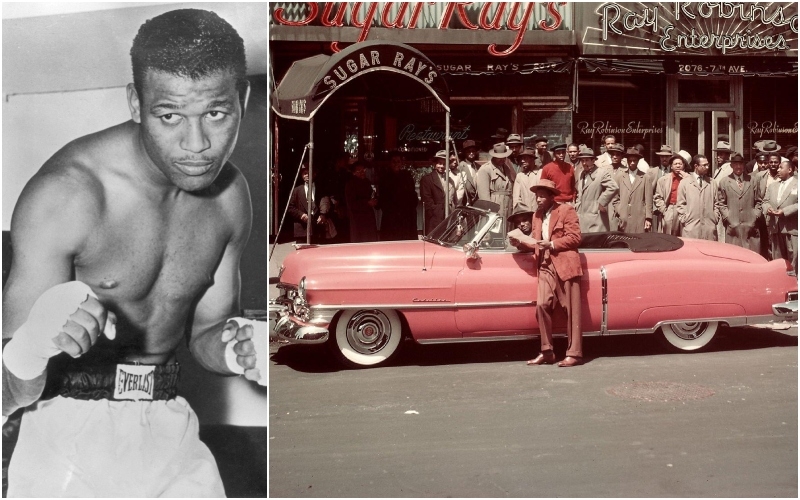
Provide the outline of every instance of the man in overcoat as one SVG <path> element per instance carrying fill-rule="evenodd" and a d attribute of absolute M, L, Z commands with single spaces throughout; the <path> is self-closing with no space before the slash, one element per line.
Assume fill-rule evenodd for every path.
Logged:
<path fill-rule="evenodd" d="M 688 164 L 682 156 L 676 153 L 667 160 L 671 171 L 670 174 L 660 177 L 657 181 L 653 196 L 655 208 L 662 214 L 662 221 L 661 226 L 658 232 L 675 236 L 681 236 L 681 225 L 677 210 L 677 199 L 680 182 L 686 177 L 691 176 L 688 172 Z"/>
<path fill-rule="evenodd" d="M 637 166 L 641 155 L 637 149 L 632 147 L 627 150 L 626 154 L 628 167 L 618 169 L 613 178 L 619 187 L 619 193 L 613 201 L 614 211 L 618 220 L 618 230 L 628 233 L 638 233 L 647 232 L 651 229 L 653 202 L 653 189 L 648 177 Z"/>
<path fill-rule="evenodd" d="M 718 195 L 717 182 L 708 176 L 709 168 L 709 162 L 705 155 L 697 155 L 693 156 L 692 163 L 694 169 L 693 173 L 682 180 L 678 189 L 677 210 L 682 226 L 682 237 L 701 239 L 717 241 L 717 225 L 719 218 L 718 208 L 715 202 Z"/>
<path fill-rule="evenodd" d="M 557 364 L 561 367 L 571 367 L 583 364 L 580 285 L 582 271 L 578 249 L 581 239 L 580 225 L 577 213 L 570 204 L 556 202 L 555 198 L 560 192 L 553 181 L 541 179 L 538 184 L 531 188 L 537 195 L 538 210 L 534 213 L 532 236 L 536 243 L 526 243 L 509 236 L 509 244 L 521 249 L 533 250 L 538 270 L 537 318 L 541 335 L 541 353 L 535 358 L 528 361 L 528 365 L 552 364 L 556 362 L 552 340 L 552 319 L 556 306 L 565 307 L 567 314 L 567 324 L 568 346 L 565 359 Z"/>
<path fill-rule="evenodd" d="M 503 219 L 507 219 L 513 211 L 512 199 L 513 187 L 516 177 L 516 172 L 507 164 L 506 160 L 511 154 L 511 150 L 503 143 L 497 143 L 489 153 L 491 160 L 480 167 L 477 176 L 477 183 L 478 199 L 490 201 L 500 205 L 498 213 Z"/>
<path fill-rule="evenodd" d="M 718 190 L 717 206 L 725 229 L 724 242 L 747 248 L 758 253 L 760 245 L 760 241 L 757 220 L 762 217 L 761 206 L 762 202 L 758 184 L 745 169 L 745 159 L 737 153 L 730 158 L 732 173 L 719 181 Z"/>
<path fill-rule="evenodd" d="M 790 261 L 796 275 L 797 269 L 798 239 L 798 199 L 797 195 L 798 185 L 798 180 L 793 174 L 791 162 L 783 161 L 778 168 L 778 174 L 780 181 L 769 186 L 767 193 L 762 205 L 762 209 L 767 218 L 767 222 L 770 238 L 772 260 L 782 258 Z"/>
<path fill-rule="evenodd" d="M 435 163 L 433 171 L 423 177 L 420 182 L 420 195 L 423 205 L 425 216 L 425 235 L 429 234 L 436 226 L 444 220 L 445 216 L 445 183 L 449 181 L 450 201 L 450 212 L 456 207 L 456 187 L 452 180 L 445 173 L 447 157 L 445 150 L 440 150 L 435 155 L 433 159 Z"/>
<path fill-rule="evenodd" d="M 610 168 L 600 168 L 595 164 L 596 156 L 591 148 L 585 148 L 579 152 L 578 158 L 581 163 L 581 172 L 576 184 L 577 198 L 575 207 L 579 217 L 581 232 L 585 233 L 610 231 L 609 206 L 619 191 L 619 186 L 613 178 Z"/>
<path fill-rule="evenodd" d="M 526 148 L 519 154 L 520 170 L 516 176 L 513 189 L 512 204 L 514 212 L 525 211 L 529 211 L 534 212 L 537 207 L 535 194 L 529 189 L 538 183 L 541 175 L 541 169 L 536 167 L 535 160 L 536 151 Z"/>
<path fill-rule="evenodd" d="M 478 158 L 478 152 L 476 143 L 472 140 L 465 140 L 462 145 L 462 154 L 464 159 L 459 164 L 459 171 L 462 172 L 465 178 L 465 196 L 467 205 L 472 205 L 477 198 L 477 173 L 480 167 L 476 162 Z"/>
<path fill-rule="evenodd" d="M 319 243 L 325 236 L 329 203 L 321 203 L 323 197 L 319 196 L 320 192 L 316 182 L 310 182 L 309 175 L 309 168 L 306 164 L 301 167 L 301 176 L 304 182 L 293 189 L 291 193 L 287 212 L 294 222 L 294 237 L 298 243 L 307 243 L 307 224 L 311 221 L 311 243 Z M 309 185 L 311 185 L 312 213 L 308 214 L 308 203 Z"/>

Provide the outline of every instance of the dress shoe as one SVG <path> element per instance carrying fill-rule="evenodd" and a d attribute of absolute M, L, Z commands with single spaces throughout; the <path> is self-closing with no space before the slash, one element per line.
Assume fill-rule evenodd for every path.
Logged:
<path fill-rule="evenodd" d="M 532 366 L 532 365 L 553 364 L 555 363 L 555 356 L 553 352 L 542 352 L 535 358 L 531 360 L 527 361 L 527 365 Z"/>
<path fill-rule="evenodd" d="M 577 357 L 567 356 L 566 358 L 557 364 L 560 367 L 571 367 L 580 365 L 584 364 L 582 358 Z"/>

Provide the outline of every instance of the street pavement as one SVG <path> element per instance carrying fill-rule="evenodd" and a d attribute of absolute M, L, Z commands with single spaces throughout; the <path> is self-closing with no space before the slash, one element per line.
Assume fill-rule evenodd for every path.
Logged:
<path fill-rule="evenodd" d="M 798 376 L 797 327 L 784 330 L 720 329 L 710 352 L 668 354 L 653 335 L 584 339 L 587 365 L 568 369 L 551 366 L 528 367 L 524 363 L 538 352 L 538 341 L 424 346 L 406 342 L 404 353 L 389 367 L 346 371 L 335 365 L 324 346 L 272 345 L 270 374 L 269 487 L 270 497 L 666 497 L 798 497 Z M 565 341 L 556 339 L 556 354 L 564 355 Z"/>

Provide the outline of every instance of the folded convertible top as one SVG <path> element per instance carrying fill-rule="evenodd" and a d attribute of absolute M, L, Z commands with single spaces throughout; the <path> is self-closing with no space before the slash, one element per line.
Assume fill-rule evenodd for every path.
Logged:
<path fill-rule="evenodd" d="M 603 233 L 591 233 L 583 234 L 580 246 L 581 249 L 604 249 L 625 248 L 629 249 L 633 252 L 665 252 L 677 250 L 682 247 L 684 243 L 680 238 L 670 235 L 655 233 L 639 233 L 605 232 Z"/>

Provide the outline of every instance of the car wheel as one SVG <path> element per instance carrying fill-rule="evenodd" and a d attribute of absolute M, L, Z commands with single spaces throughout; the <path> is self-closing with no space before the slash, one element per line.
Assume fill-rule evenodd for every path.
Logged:
<path fill-rule="evenodd" d="M 348 310 L 343 311 L 336 322 L 335 333 L 329 345 L 340 362 L 351 367 L 361 367 L 376 366 L 387 362 L 399 352 L 402 338 L 402 325 L 398 315 L 394 310 L 372 309 Z"/>
<path fill-rule="evenodd" d="M 713 338 L 717 330 L 719 322 L 686 322 L 684 323 L 672 323 L 661 326 L 661 331 L 666 342 L 669 347 L 682 351 L 693 351 L 698 350 L 706 346 Z"/>

